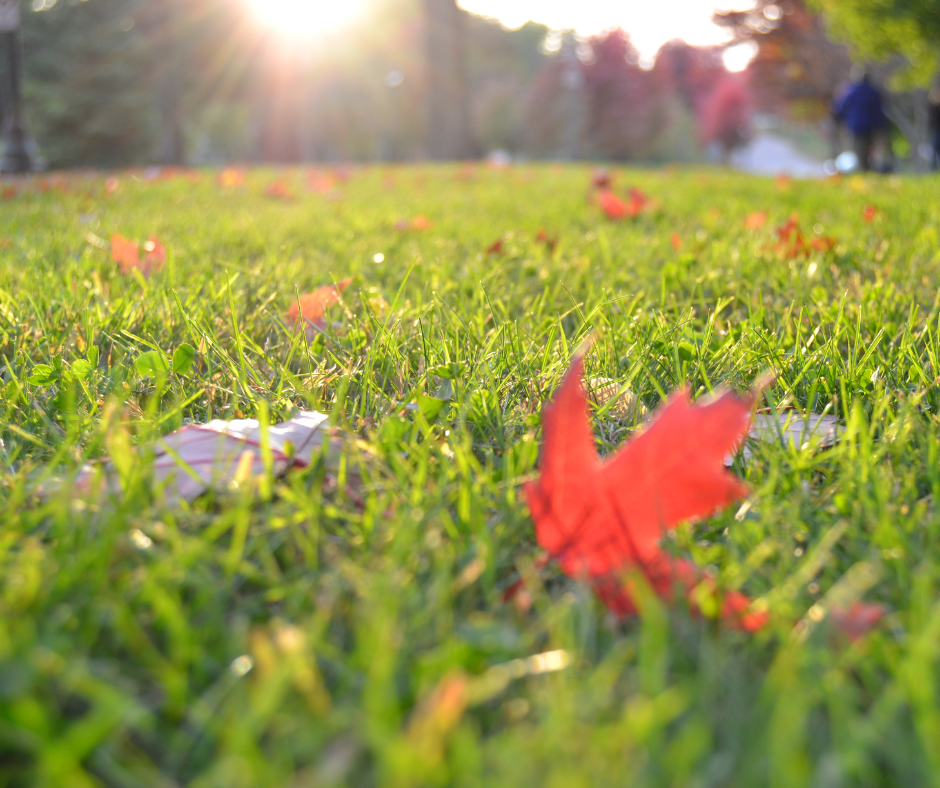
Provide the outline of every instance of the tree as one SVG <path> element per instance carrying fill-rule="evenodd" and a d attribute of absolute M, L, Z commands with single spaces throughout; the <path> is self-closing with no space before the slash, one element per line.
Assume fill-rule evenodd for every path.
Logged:
<path fill-rule="evenodd" d="M 721 148 L 723 160 L 727 161 L 732 150 L 747 141 L 750 136 L 751 97 L 748 88 L 746 75 L 724 72 L 702 103 L 700 109 L 700 120 L 699 133 L 703 143 L 717 143 Z"/>
<path fill-rule="evenodd" d="M 855 55 L 861 60 L 886 61 L 897 55 L 901 55 L 907 60 L 907 67 L 897 73 L 897 85 L 926 86 L 934 78 L 940 66 L 940 0 L 811 0 L 830 25 L 833 33 L 850 45 Z"/>
<path fill-rule="evenodd" d="M 466 72 L 465 21 L 463 12 L 457 7 L 455 0 L 424 0 L 426 20 L 427 155 L 435 159 L 462 159 L 474 155 L 474 145 L 471 137 Z"/>
<path fill-rule="evenodd" d="M 147 73 L 148 51 L 146 37 L 134 21 L 134 16 L 143 6 L 142 0 L 96 0 L 79 4 L 59 3 L 47 12 L 23 14 L 25 73 L 24 93 L 32 129 L 46 158 L 53 167 L 75 164 L 114 166 L 139 160 L 150 152 L 157 134 L 157 117 L 149 92 L 139 75 Z"/>
<path fill-rule="evenodd" d="M 523 131 L 526 97 L 540 69 L 547 59 L 540 49 L 549 32 L 547 27 L 530 21 L 517 30 L 509 30 L 490 19 L 468 15 L 465 22 L 467 37 L 467 76 L 473 134 L 484 150 L 502 149 L 515 150 L 523 144 Z"/>
<path fill-rule="evenodd" d="M 556 53 L 545 59 L 528 93 L 525 103 L 524 127 L 525 131 L 524 147 L 538 155 L 558 157 L 569 160 L 577 158 L 581 155 L 584 120 L 584 81 L 583 66 L 577 55 L 577 43 L 573 31 L 567 31 L 561 35 Z"/>
<path fill-rule="evenodd" d="M 628 159 L 641 155 L 648 145 L 653 127 L 654 107 L 650 74 L 639 67 L 639 56 L 625 32 L 618 29 L 589 39 L 590 56 L 583 68 L 586 117 L 585 122 L 585 138 L 589 148 L 595 152 L 614 159 Z"/>
<path fill-rule="evenodd" d="M 851 61 L 847 48 L 831 41 L 820 18 L 808 10 L 801 0 L 785 0 L 779 4 L 768 0 L 759 0 L 751 10 L 718 13 L 713 17 L 716 23 L 729 29 L 735 43 L 752 42 L 757 45 L 757 53 L 748 68 L 755 106 L 762 111 L 779 115 L 789 115 L 801 119 L 817 119 L 828 116 L 830 102 L 839 87 L 849 76 Z"/>
<path fill-rule="evenodd" d="M 657 53 L 653 69 L 653 74 L 656 81 L 658 90 L 673 94 L 680 98 L 688 109 L 698 112 L 703 102 L 721 77 L 727 73 L 722 60 L 720 48 L 714 47 L 696 47 L 678 39 L 666 42 Z"/>
<path fill-rule="evenodd" d="M 45 4 L 39 12 L 24 14 L 25 92 L 32 128 L 52 166 L 86 165 L 113 166 L 142 161 L 184 162 L 187 146 L 186 133 L 195 118 L 208 107 L 238 96 L 245 101 L 256 64 L 246 53 L 255 52 L 259 35 L 254 25 L 249 25 L 243 5 L 225 0 L 162 0 L 158 3 L 141 0 L 87 0 L 83 2 Z"/>

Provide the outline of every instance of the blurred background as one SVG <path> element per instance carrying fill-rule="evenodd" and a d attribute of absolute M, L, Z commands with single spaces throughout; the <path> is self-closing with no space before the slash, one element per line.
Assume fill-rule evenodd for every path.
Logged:
<path fill-rule="evenodd" d="M 716 12 L 713 0 L 678 0 L 668 3 L 495 0 L 181 0 L 34 0 L 21 3 L 24 107 L 31 132 L 50 167 L 186 164 L 409 161 L 427 159 L 513 158 L 618 160 L 646 163 L 718 161 L 757 171 L 815 174 L 841 149 L 830 122 L 830 103 L 856 63 L 871 58 L 873 78 L 883 91 L 890 127 L 884 146 L 899 168 L 927 168 L 930 139 L 928 91 L 936 69 L 935 44 L 924 54 L 916 36 L 884 42 L 874 0 L 860 0 L 848 9 L 832 0 L 811 8 L 799 0 L 760 1 Z M 930 6 L 929 0 L 892 0 L 887 5 Z M 861 29 L 856 22 L 868 4 L 876 10 Z"/>

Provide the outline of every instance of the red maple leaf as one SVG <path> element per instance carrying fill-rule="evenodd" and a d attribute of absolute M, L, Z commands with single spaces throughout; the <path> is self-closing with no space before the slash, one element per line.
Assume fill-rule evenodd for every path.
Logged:
<path fill-rule="evenodd" d="M 777 249 L 784 257 L 791 258 L 797 257 L 801 254 L 805 254 L 807 250 L 799 223 L 798 215 L 794 214 L 785 224 L 777 228 L 778 242 Z"/>
<path fill-rule="evenodd" d="M 143 269 L 144 273 L 148 274 L 161 268 L 166 260 L 167 252 L 166 248 L 156 236 L 152 236 L 149 241 L 144 244 L 145 255 Z"/>
<path fill-rule="evenodd" d="M 628 214 L 631 218 L 636 216 L 646 207 L 649 202 L 649 198 L 639 189 L 634 187 L 629 190 L 628 194 L 630 199 L 627 208 Z"/>
<path fill-rule="evenodd" d="M 668 530 L 683 522 L 711 515 L 747 492 L 742 482 L 724 468 L 724 458 L 740 444 L 749 428 L 754 395 L 741 398 L 729 392 L 704 405 L 692 405 L 685 390 L 671 397 L 647 428 L 606 461 L 597 456 L 581 384 L 583 361 L 574 361 L 553 401 L 543 411 L 544 439 L 540 478 L 525 488 L 539 543 L 570 577 L 590 580 L 602 601 L 618 616 L 635 611 L 629 576 L 638 572 L 660 596 L 669 598 L 676 587 L 688 594 L 703 583 L 714 588 L 714 581 L 689 562 L 672 557 L 661 548 L 660 540 Z M 766 622 L 766 614 L 748 612 L 749 599 L 736 592 L 725 593 L 721 614 L 743 629 L 755 630 Z"/>
<path fill-rule="evenodd" d="M 224 188 L 237 188 L 243 185 L 245 180 L 245 172 L 239 169 L 229 167 L 220 172 L 217 179 L 218 185 Z"/>
<path fill-rule="evenodd" d="M 307 175 L 307 185 L 310 190 L 317 193 L 326 194 L 332 191 L 334 187 L 334 180 L 330 175 L 316 171 L 310 171 Z"/>
<path fill-rule="evenodd" d="M 612 192 L 608 190 L 604 190 L 599 193 L 598 198 L 598 204 L 608 218 L 614 220 L 618 220 L 626 217 L 629 213 L 629 209 L 627 204 Z"/>
<path fill-rule="evenodd" d="M 496 254 L 500 254 L 503 249 L 504 239 L 501 237 L 488 247 L 486 251 L 488 255 Z"/>
<path fill-rule="evenodd" d="M 829 236 L 821 236 L 823 237 L 814 238 L 810 240 L 809 244 L 812 249 L 825 253 L 831 251 L 836 246 L 836 240 Z"/>
<path fill-rule="evenodd" d="M 764 226 L 767 220 L 767 212 L 758 211 L 750 214 L 745 221 L 745 227 L 748 229 L 758 229 Z"/>
<path fill-rule="evenodd" d="M 138 245 L 136 241 L 131 241 L 118 234 L 113 234 L 111 242 L 112 255 L 112 259 L 119 264 L 121 273 L 128 274 L 134 270 L 140 268 L 139 253 Z"/>
<path fill-rule="evenodd" d="M 287 200 L 291 200 L 294 198 L 294 194 L 290 187 L 282 180 L 277 180 L 268 185 L 265 191 L 265 195 L 276 199 Z"/>
<path fill-rule="evenodd" d="M 331 285 L 323 286 L 312 292 L 303 295 L 291 305 L 288 311 L 288 320 L 293 324 L 299 323 L 302 317 L 306 323 L 325 328 L 326 324 L 324 317 L 326 309 L 340 300 L 342 291 L 352 282 L 352 277 Z"/>

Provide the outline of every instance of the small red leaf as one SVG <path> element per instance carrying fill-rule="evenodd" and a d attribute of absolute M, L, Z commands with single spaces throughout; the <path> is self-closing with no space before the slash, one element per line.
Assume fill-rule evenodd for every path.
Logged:
<path fill-rule="evenodd" d="M 609 219 L 616 220 L 624 218 L 628 215 L 629 211 L 628 205 L 621 199 L 612 192 L 608 190 L 603 190 L 598 196 L 598 204 L 602 210 Z"/>
<path fill-rule="evenodd" d="M 218 180 L 218 185 L 224 188 L 237 188 L 243 185 L 245 180 L 245 175 L 244 171 L 236 168 L 226 168 L 219 173 Z"/>
<path fill-rule="evenodd" d="M 305 322 L 325 328 L 326 323 L 324 319 L 325 309 L 339 301 L 343 290 L 352 282 L 352 278 L 348 278 L 333 285 L 324 286 L 310 293 L 303 295 L 291 305 L 288 311 L 288 321 L 294 324 L 299 323 L 302 317 Z"/>
<path fill-rule="evenodd" d="M 276 199 L 287 200 L 292 200 L 294 197 L 294 193 L 286 183 L 282 180 L 276 180 L 269 185 L 265 191 L 265 195 Z"/>
<path fill-rule="evenodd" d="M 307 176 L 307 186 L 311 191 L 322 194 L 328 194 L 334 187 L 334 180 L 330 175 L 316 171 L 310 171 Z"/>
<path fill-rule="evenodd" d="M 825 253 L 830 251 L 836 246 L 836 241 L 833 237 L 826 236 L 811 239 L 809 245 L 815 250 Z"/>
<path fill-rule="evenodd" d="M 627 212 L 630 217 L 636 217 L 650 202 L 649 198 L 640 190 L 636 188 L 631 188 L 628 193 L 630 199 L 627 206 Z"/>
<path fill-rule="evenodd" d="M 149 241 L 144 244 L 144 249 L 146 253 L 144 261 L 145 273 L 149 273 L 162 267 L 166 260 L 167 252 L 166 248 L 155 235 Z"/>
<path fill-rule="evenodd" d="M 139 253 L 138 245 L 136 241 L 131 241 L 118 234 L 114 234 L 111 241 L 112 255 L 112 259 L 119 264 L 121 273 L 128 274 L 134 270 L 140 268 Z"/>
<path fill-rule="evenodd" d="M 768 217 L 766 212 L 758 211 L 750 214 L 745 221 L 745 227 L 748 229 L 759 229 L 765 225 Z"/>
<path fill-rule="evenodd" d="M 878 604 L 865 603 L 857 601 L 848 608 L 833 606 L 830 613 L 834 626 L 852 642 L 859 639 L 877 625 L 887 612 L 885 606 Z"/>
<path fill-rule="evenodd" d="M 778 240 L 777 251 L 787 258 L 794 258 L 805 253 L 807 248 L 805 244 L 799 222 L 798 216 L 795 213 L 786 223 L 777 229 Z"/>
<path fill-rule="evenodd" d="M 504 239 L 499 237 L 490 247 L 487 248 L 486 252 L 488 255 L 497 254 L 501 253 L 503 249 Z"/>

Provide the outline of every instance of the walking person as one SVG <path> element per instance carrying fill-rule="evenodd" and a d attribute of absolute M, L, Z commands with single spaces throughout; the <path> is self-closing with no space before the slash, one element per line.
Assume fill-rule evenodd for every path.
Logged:
<path fill-rule="evenodd" d="M 935 170 L 940 170 L 940 87 L 935 87 L 929 95 L 929 104 L 928 117 L 930 133 L 931 147 L 931 167 Z"/>
<path fill-rule="evenodd" d="M 853 74 L 853 80 L 835 100 L 833 108 L 833 117 L 837 124 L 844 123 L 853 136 L 853 146 L 861 171 L 871 171 L 871 154 L 874 143 L 878 134 L 888 128 L 880 93 L 871 83 L 870 75 L 865 70 L 859 70 Z"/>

